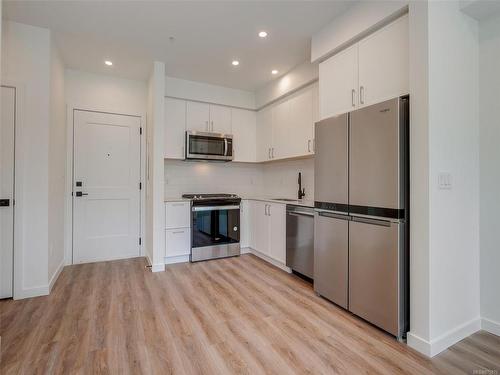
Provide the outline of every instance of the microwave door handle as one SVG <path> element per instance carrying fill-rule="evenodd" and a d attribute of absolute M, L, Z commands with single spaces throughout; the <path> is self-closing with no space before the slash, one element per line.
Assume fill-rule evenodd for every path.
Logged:
<path fill-rule="evenodd" d="M 227 156 L 228 150 L 228 143 L 227 138 L 224 138 L 224 156 Z"/>

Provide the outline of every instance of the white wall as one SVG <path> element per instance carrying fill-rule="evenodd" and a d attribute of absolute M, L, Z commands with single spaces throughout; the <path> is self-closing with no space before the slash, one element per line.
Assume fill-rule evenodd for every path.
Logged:
<path fill-rule="evenodd" d="M 478 84 L 478 22 L 461 12 L 458 2 L 429 2 L 429 105 L 430 195 L 430 313 L 430 339 L 437 342 L 431 349 L 431 355 L 435 354 L 478 329 L 480 325 L 479 292 L 479 213 Z M 437 184 L 439 172 L 452 173 L 453 190 L 439 190 Z"/>
<path fill-rule="evenodd" d="M 66 100 L 69 106 L 83 109 L 98 110 L 123 114 L 138 115 L 140 116 L 146 114 L 147 90 L 147 82 L 126 79 L 100 74 L 89 73 L 77 70 L 70 69 L 66 69 L 65 77 L 66 83 Z"/>
<path fill-rule="evenodd" d="M 49 244 L 48 267 L 49 265 L 48 274 L 50 285 L 54 283 L 59 272 L 62 268 L 64 264 L 65 228 L 65 206 L 66 150 L 66 111 L 64 91 L 64 65 L 62 61 L 57 48 L 52 39 L 51 41 L 50 70 L 50 115 L 49 138 L 49 215 L 48 219 L 49 231 L 48 238 Z"/>
<path fill-rule="evenodd" d="M 249 109 L 255 109 L 255 96 L 253 92 L 241 90 L 199 82 L 180 79 L 172 77 L 166 77 L 165 88 L 165 95 L 185 99 L 194 100 L 213 103 Z"/>
<path fill-rule="evenodd" d="M 480 26 L 479 65 L 480 83 L 479 101 L 480 105 L 480 259 L 481 281 L 481 313 L 483 320 L 483 328 L 500 335 L 500 300 L 499 296 L 500 276 L 500 243 L 497 238 L 500 231 L 500 222 L 497 215 L 500 210 L 499 188 L 500 184 L 500 96 L 498 91 L 500 87 L 500 16 L 481 21 Z"/>
<path fill-rule="evenodd" d="M 317 80 L 319 73 L 318 64 L 314 64 L 306 61 L 293 69 L 284 75 L 274 80 L 262 88 L 256 91 L 255 98 L 256 108 L 259 109 L 300 88 Z"/>
<path fill-rule="evenodd" d="M 248 196 L 257 194 L 261 194 L 263 187 L 263 171 L 261 166 L 257 164 L 241 163 L 192 162 L 168 160 L 165 160 L 164 166 L 165 174 L 165 197 L 178 197 L 185 193 L 234 193 L 243 196 Z"/>
<path fill-rule="evenodd" d="M 312 200 L 314 191 L 314 158 L 308 158 L 299 160 L 279 161 L 260 164 L 238 163 L 192 162 L 165 160 L 165 198 L 178 198 L 184 193 L 234 193 L 244 197 L 276 197 L 293 198 L 297 196 L 298 186 L 298 172 L 302 172 L 302 185 L 307 190 L 305 199 Z"/>
<path fill-rule="evenodd" d="M 272 195 L 273 197 L 296 198 L 298 191 L 298 173 L 302 172 L 302 187 L 305 188 L 305 195 L 304 199 L 309 200 L 314 200 L 314 158 L 301 159 L 286 161 L 278 161 L 262 164 L 263 172 L 264 192 L 262 193 L 266 196 Z"/>
<path fill-rule="evenodd" d="M 49 163 L 50 89 L 50 32 L 46 29 L 25 25 L 4 20 L 2 34 L 2 79 L 16 84 L 20 87 L 18 103 L 21 107 L 21 117 L 16 120 L 16 180 L 15 263 L 15 297 L 19 298 L 48 293 L 48 241 L 49 173 L 48 169 Z"/>
<path fill-rule="evenodd" d="M 409 1 L 394 0 L 392 1 L 363 1 L 347 9 L 345 13 L 336 18 L 313 36 L 311 46 L 311 62 L 319 62 L 348 45 L 362 38 L 390 20 L 398 16 L 408 6 Z"/>
<path fill-rule="evenodd" d="M 152 265 L 153 272 L 164 270 L 165 238 L 164 185 L 164 160 L 163 156 L 164 136 L 164 122 L 165 68 L 165 64 L 161 62 L 154 62 L 148 85 L 147 116 L 146 134 L 147 144 L 146 203 L 146 251 Z"/>

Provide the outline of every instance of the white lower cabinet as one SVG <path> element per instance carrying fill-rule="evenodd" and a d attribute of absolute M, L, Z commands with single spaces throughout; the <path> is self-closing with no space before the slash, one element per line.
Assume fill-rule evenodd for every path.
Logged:
<path fill-rule="evenodd" d="M 249 247 L 268 258 L 274 261 L 279 265 L 284 266 L 286 261 L 286 204 L 272 203 L 262 201 L 252 200 L 248 200 L 247 207 L 248 227 L 249 239 L 248 241 Z"/>
<path fill-rule="evenodd" d="M 165 207 L 165 263 L 168 264 L 188 261 L 191 249 L 191 205 L 189 201 L 180 201 L 178 202 L 166 202 Z"/>
<path fill-rule="evenodd" d="M 190 255 L 190 228 L 180 228 L 176 229 L 166 229 L 166 258 Z"/>

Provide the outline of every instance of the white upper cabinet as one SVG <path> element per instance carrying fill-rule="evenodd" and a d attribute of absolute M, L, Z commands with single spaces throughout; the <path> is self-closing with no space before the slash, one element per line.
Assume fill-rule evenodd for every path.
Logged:
<path fill-rule="evenodd" d="M 272 129 L 273 124 L 272 119 L 273 115 L 270 107 L 266 107 L 257 113 L 257 130 L 256 134 L 257 134 L 256 154 L 258 162 L 267 161 L 271 159 L 272 135 L 273 134 Z"/>
<path fill-rule="evenodd" d="M 320 118 L 322 119 L 350 111 L 356 108 L 357 104 L 358 76 L 358 47 L 357 44 L 319 64 L 319 95 L 320 99 L 319 104 Z"/>
<path fill-rule="evenodd" d="M 285 100 L 272 107 L 272 136 L 271 155 L 271 159 L 279 159 L 289 157 L 290 125 L 290 104 L 289 100 Z"/>
<path fill-rule="evenodd" d="M 232 122 L 233 146 L 233 160 L 239 162 L 256 162 L 256 112 L 254 111 L 233 108 L 231 111 Z"/>
<path fill-rule="evenodd" d="M 265 108 L 257 113 L 257 161 L 261 162 L 263 161 L 283 159 L 310 155 L 314 153 L 314 122 L 318 112 L 318 88 L 317 84 L 313 84 L 296 92 L 275 104 Z"/>
<path fill-rule="evenodd" d="M 227 134 L 232 134 L 231 117 L 231 108 L 225 106 L 215 105 L 210 105 L 210 116 L 209 131 L 218 133 Z"/>
<path fill-rule="evenodd" d="M 177 159 L 184 159 L 185 129 L 186 131 L 186 101 L 172 98 L 165 98 L 165 120 L 164 143 L 164 158 Z"/>
<path fill-rule="evenodd" d="M 359 44 L 359 93 L 360 107 L 369 105 L 409 93 L 409 57 L 408 42 L 409 38 L 408 23 L 408 16 L 406 15 L 397 20 L 393 23 L 378 31 L 363 40 Z"/>
<path fill-rule="evenodd" d="M 319 70 L 319 97 L 320 119 L 326 118 L 348 112 L 358 108 L 380 102 L 395 97 L 409 93 L 408 15 L 405 15 L 362 40 L 356 44 L 320 63 Z"/>
<path fill-rule="evenodd" d="M 186 114 L 186 129 L 193 131 L 210 132 L 210 108 L 209 104 L 197 102 L 187 101 Z"/>
<path fill-rule="evenodd" d="M 290 111 L 288 127 L 289 141 L 288 139 L 286 157 L 295 157 L 312 154 L 313 152 L 313 142 L 314 138 L 313 133 L 313 95 L 314 87 L 310 87 L 291 96 L 289 100 Z"/>

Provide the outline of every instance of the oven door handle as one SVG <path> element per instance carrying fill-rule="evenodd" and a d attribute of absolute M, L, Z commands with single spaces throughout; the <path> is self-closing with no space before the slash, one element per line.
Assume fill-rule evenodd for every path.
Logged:
<path fill-rule="evenodd" d="M 227 156 L 228 152 L 228 142 L 227 138 L 224 138 L 224 156 Z"/>
<path fill-rule="evenodd" d="M 240 206 L 238 205 L 228 205 L 226 206 L 200 206 L 192 207 L 192 211 L 195 212 L 209 211 L 222 210 L 236 210 L 240 209 Z"/>

